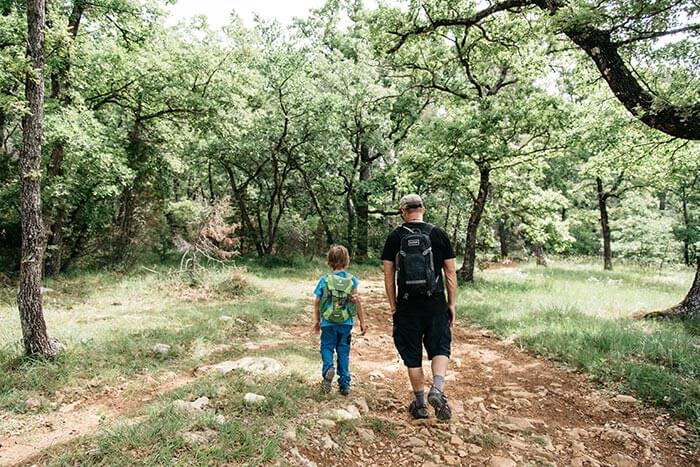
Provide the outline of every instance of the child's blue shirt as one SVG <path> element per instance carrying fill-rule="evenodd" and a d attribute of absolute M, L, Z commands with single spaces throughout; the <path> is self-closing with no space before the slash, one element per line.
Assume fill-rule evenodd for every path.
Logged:
<path fill-rule="evenodd" d="M 325 287 L 327 282 L 325 273 L 320 279 L 314 291 L 314 295 L 319 298 L 321 298 Z M 321 318 L 320 326 L 322 327 L 336 325 L 353 325 L 353 319 L 351 315 L 345 322 L 341 323 L 333 323 L 326 320 L 322 317 Z M 353 290 L 358 290 L 359 282 L 357 278 L 353 276 L 352 280 L 353 284 Z M 347 277 L 347 273 L 343 269 L 343 271 L 335 272 L 333 273 L 341 277 Z"/>

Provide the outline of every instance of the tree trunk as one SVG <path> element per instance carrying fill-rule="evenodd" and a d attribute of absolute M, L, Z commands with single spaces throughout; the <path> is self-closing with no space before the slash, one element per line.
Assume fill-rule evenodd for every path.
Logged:
<path fill-rule="evenodd" d="M 497 220 L 497 228 L 499 239 L 500 248 L 500 252 L 501 262 L 505 261 L 508 257 L 508 246 L 507 235 L 506 222 L 502 219 Z"/>
<path fill-rule="evenodd" d="M 667 195 L 666 191 L 660 191 L 662 192 L 658 192 L 659 210 L 661 211 L 665 211 L 667 206 Z"/>
<path fill-rule="evenodd" d="M 604 270 L 612 270 L 612 257 L 609 221 L 607 209 L 607 203 L 608 195 L 604 192 L 602 179 L 600 177 L 596 177 L 597 191 L 598 202 L 603 241 L 603 248 Z"/>
<path fill-rule="evenodd" d="M 43 80 L 44 50 L 45 0 L 27 0 L 27 22 L 28 28 L 27 55 L 33 68 L 26 75 L 25 92 L 29 112 L 22 119 L 23 137 L 20 161 L 22 244 L 18 301 L 25 351 L 27 355 L 36 355 L 50 358 L 56 355 L 57 347 L 48 336 L 42 308 L 41 281 L 43 257 L 44 235 L 41 207 L 41 174 L 40 169 L 43 122 L 44 86 Z"/>
<path fill-rule="evenodd" d="M 458 272 L 458 277 L 465 282 L 472 282 L 474 279 L 474 272 L 476 261 L 476 238 L 479 225 L 486 203 L 490 184 L 489 180 L 490 174 L 490 168 L 487 166 L 479 166 L 480 177 L 479 190 L 473 204 L 468 223 L 465 244 L 464 262 L 461 268 Z"/>
<path fill-rule="evenodd" d="M 366 258 L 368 249 L 369 213 L 369 189 L 367 185 L 371 178 L 371 161 L 369 152 L 369 148 L 366 144 L 362 144 L 360 157 L 361 161 L 360 170 L 360 183 L 356 193 L 357 235 L 357 248 L 355 254 L 358 258 Z"/>
<path fill-rule="evenodd" d="M 347 242 L 347 247 L 351 256 L 353 255 L 354 235 L 354 227 L 356 218 L 355 209 L 352 199 L 352 191 L 349 191 L 346 196 L 346 210 L 348 219 L 346 236 Z"/>
<path fill-rule="evenodd" d="M 315 209 L 318 215 L 326 236 L 326 240 L 327 246 L 333 245 L 334 241 L 333 234 L 327 221 L 322 207 L 311 182 L 305 170 L 299 165 L 296 166 L 302 176 L 304 184 L 308 191 Z"/>
<path fill-rule="evenodd" d="M 543 247 L 541 244 L 535 244 L 533 247 L 533 251 L 536 258 L 536 263 L 538 266 L 542 266 L 547 267 L 547 263 Z"/>
<path fill-rule="evenodd" d="M 638 318 L 669 318 L 692 319 L 700 319 L 700 254 L 696 256 L 696 269 L 694 279 L 690 289 L 683 301 L 676 305 L 667 309 L 648 312 L 633 313 L 631 317 Z"/>

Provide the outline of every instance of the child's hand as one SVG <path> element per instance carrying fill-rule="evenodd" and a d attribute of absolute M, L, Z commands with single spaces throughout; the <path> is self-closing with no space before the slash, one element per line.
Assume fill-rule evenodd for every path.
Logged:
<path fill-rule="evenodd" d="M 363 322 L 361 322 L 360 325 L 361 335 L 365 336 L 367 329 L 367 325 Z"/>
<path fill-rule="evenodd" d="M 320 322 L 315 322 L 312 328 L 312 330 L 315 334 L 319 334 L 320 332 Z"/>

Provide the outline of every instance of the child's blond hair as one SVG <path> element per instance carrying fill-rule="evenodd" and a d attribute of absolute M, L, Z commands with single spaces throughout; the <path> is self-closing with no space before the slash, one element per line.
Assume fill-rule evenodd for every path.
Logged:
<path fill-rule="evenodd" d="M 350 260 L 350 256 L 347 248 L 341 245 L 332 245 L 329 249 L 326 257 L 328 265 L 334 270 L 338 270 L 346 268 L 349 264 Z"/>

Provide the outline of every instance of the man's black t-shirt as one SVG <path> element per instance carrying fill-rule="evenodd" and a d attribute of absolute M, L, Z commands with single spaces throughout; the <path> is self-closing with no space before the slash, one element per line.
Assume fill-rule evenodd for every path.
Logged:
<path fill-rule="evenodd" d="M 438 279 L 438 286 L 443 292 L 431 297 L 412 297 L 408 299 L 403 299 L 400 289 L 397 295 L 397 312 L 404 314 L 426 314 L 435 313 L 447 310 L 447 304 L 444 292 L 443 265 L 445 260 L 455 258 L 455 254 L 447 234 L 438 227 L 434 227 L 429 236 L 432 246 L 434 266 Z M 395 262 L 396 256 L 400 249 L 401 239 L 404 235 L 410 233 L 405 229 L 399 226 L 387 237 L 381 257 L 382 260 Z M 424 223 L 420 222 L 411 222 L 403 224 L 410 229 L 418 228 Z"/>

